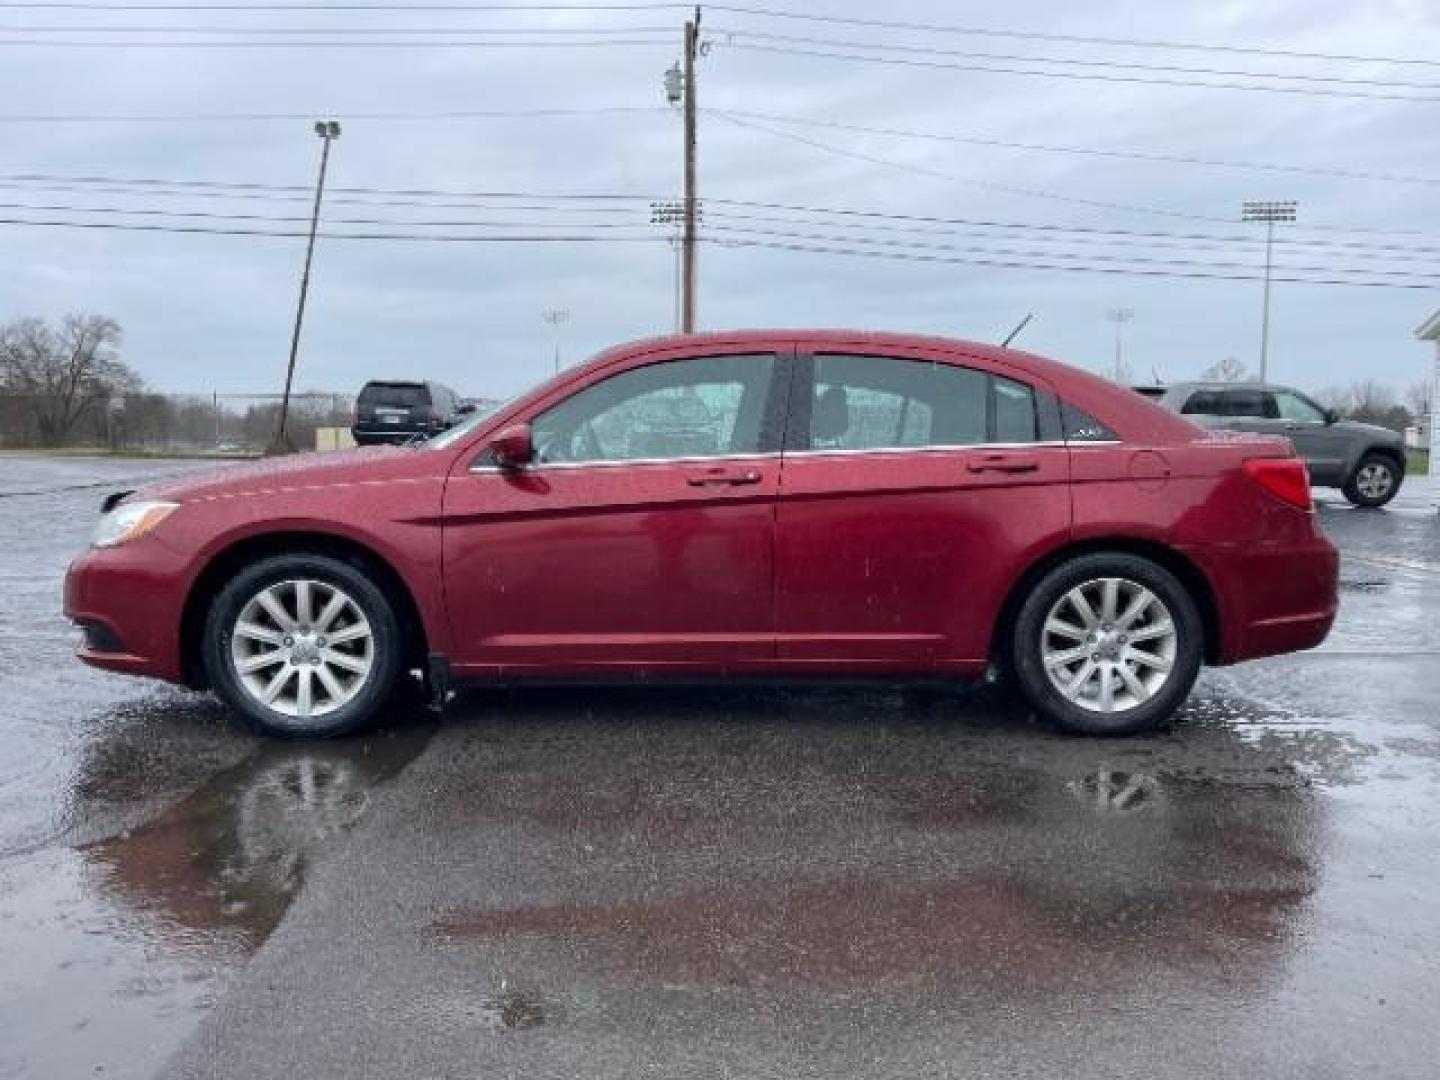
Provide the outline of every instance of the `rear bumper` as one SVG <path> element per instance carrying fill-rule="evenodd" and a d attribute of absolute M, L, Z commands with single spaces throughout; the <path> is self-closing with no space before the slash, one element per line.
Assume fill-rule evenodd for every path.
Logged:
<path fill-rule="evenodd" d="M 64 614 L 85 631 L 77 653 L 78 659 L 97 668 L 179 682 L 183 681 L 179 636 L 184 600 L 185 560 L 149 537 L 126 546 L 87 551 L 71 563 L 64 582 Z"/>
<path fill-rule="evenodd" d="M 1193 549 L 1187 552 L 1202 568 L 1211 581 L 1217 599 L 1218 647 L 1213 662 L 1226 664 L 1313 648 L 1326 640 L 1338 611 L 1339 554 L 1336 548 L 1318 529 L 1305 542 L 1253 547 L 1230 546 Z"/>

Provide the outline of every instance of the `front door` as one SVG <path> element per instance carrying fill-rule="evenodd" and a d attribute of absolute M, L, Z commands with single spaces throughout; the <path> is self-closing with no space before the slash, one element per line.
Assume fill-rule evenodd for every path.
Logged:
<path fill-rule="evenodd" d="M 717 352 L 644 361 L 592 378 L 571 395 L 530 417 L 537 459 L 527 468 L 502 470 L 481 458 L 457 463 L 445 495 L 444 578 L 459 671 L 560 674 L 618 667 L 709 665 L 770 658 L 774 649 L 773 603 L 774 516 L 779 480 L 779 440 L 789 368 L 776 356 Z"/>
<path fill-rule="evenodd" d="M 1349 442 L 1345 430 L 1329 424 L 1323 410 L 1307 398 L 1293 391 L 1273 391 L 1274 412 L 1281 419 L 1276 432 L 1289 438 L 1309 467 L 1313 481 L 1322 485 L 1339 485 L 1342 481 Z"/>
<path fill-rule="evenodd" d="M 1040 442 L 1036 388 L 979 366 L 963 366 L 918 352 L 901 355 L 830 354 L 799 358 L 777 523 L 777 653 L 788 665 L 923 671 L 946 666 L 965 671 L 985 664 L 995 612 L 1020 569 L 1041 545 L 1070 529 L 1069 454 L 1062 442 Z"/>

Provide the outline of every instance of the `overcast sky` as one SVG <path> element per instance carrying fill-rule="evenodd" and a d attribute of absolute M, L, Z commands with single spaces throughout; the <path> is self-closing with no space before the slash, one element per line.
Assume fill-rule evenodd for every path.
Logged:
<path fill-rule="evenodd" d="M 1263 0 L 1028 2 L 773 0 L 783 10 L 948 26 L 1430 60 L 1429 65 L 1334 61 L 878 28 L 707 11 L 700 72 L 700 185 L 709 239 L 700 252 L 700 327 L 817 326 L 907 329 L 994 341 L 1030 311 L 1035 314 L 1017 345 L 1100 371 L 1114 356 L 1113 308 L 1133 309 L 1124 348 L 1138 378 L 1182 379 L 1229 355 L 1255 366 L 1260 334 L 1261 284 L 856 256 L 721 244 L 743 239 L 951 259 L 1257 276 L 1264 246 L 1216 238 L 1262 234 L 1237 222 L 1243 199 L 1298 199 L 1301 226 L 1279 234 L 1320 244 L 1277 247 L 1277 275 L 1431 284 L 1425 289 L 1276 284 L 1272 304 L 1271 377 L 1313 388 L 1377 376 L 1401 389 L 1426 375 L 1431 356 L 1412 333 L 1440 302 L 1440 4 L 1432 0 Z M 611 343 L 673 329 L 675 259 L 646 202 L 680 192 L 681 121 L 664 106 L 662 72 L 679 54 L 684 11 L 364 12 L 70 11 L 0 4 L 4 95 L 0 95 L 0 218 L 301 231 L 320 147 L 303 116 L 338 118 L 323 231 L 480 237 L 507 220 L 511 233 L 600 237 L 543 243 L 372 241 L 320 236 L 296 382 L 302 387 L 350 392 L 369 377 L 428 375 L 475 396 L 512 395 L 549 371 L 554 340 L 541 312 L 568 309 L 558 340 L 567 363 Z M 126 358 L 156 390 L 272 392 L 282 382 L 304 244 L 303 238 L 74 229 L 0 224 L 0 319 L 97 310 L 123 323 Z M 396 41 L 359 30 L 566 29 L 585 33 L 501 36 L 546 46 L 441 48 L 137 48 L 124 42 L 225 40 L 202 34 L 61 34 L 54 27 L 328 28 L 332 40 Z M 1254 82 L 1237 76 L 1051 63 L 1042 67 L 1105 79 L 1037 77 L 972 69 L 1036 67 L 1037 57 L 1353 79 L 1356 83 L 1283 82 L 1308 94 L 1112 81 L 1118 78 Z M 1008 142 L 1295 167 L 1268 171 L 896 137 L 814 125 L 816 121 Z M 299 186 L 221 200 L 192 187 L 124 189 L 64 180 L 85 177 Z M 747 207 L 746 201 L 1006 224 L 1005 229 Z M 347 193 L 344 189 L 526 193 L 516 200 Z M 486 119 L 438 113 L 615 108 L 613 112 Z M 99 208 L 303 219 L 286 222 L 96 213 Z M 76 116 L 207 116 L 197 121 L 80 122 Z M 799 49 L 887 56 L 904 64 L 799 55 Z M 1430 183 L 1316 175 L 1308 170 L 1366 171 Z M 558 202 L 549 195 L 640 195 L 642 199 Z M 104 41 L 104 47 L 35 46 L 14 41 Z M 290 120 L 221 119 L 254 113 L 297 114 Z"/>

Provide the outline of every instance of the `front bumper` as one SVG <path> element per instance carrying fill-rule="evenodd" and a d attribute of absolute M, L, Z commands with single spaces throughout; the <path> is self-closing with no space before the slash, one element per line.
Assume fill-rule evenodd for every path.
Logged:
<path fill-rule="evenodd" d="M 84 662 L 98 668 L 178 682 L 183 681 L 180 642 L 180 629 L 185 596 L 186 560 L 149 536 L 127 545 L 86 551 L 71 563 L 64 580 L 64 614 L 85 631 L 76 655 Z"/>

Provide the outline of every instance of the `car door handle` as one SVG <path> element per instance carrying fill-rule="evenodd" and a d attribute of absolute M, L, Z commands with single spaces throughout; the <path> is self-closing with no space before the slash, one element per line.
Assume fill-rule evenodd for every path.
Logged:
<path fill-rule="evenodd" d="M 695 487 L 716 486 L 737 486 L 759 484 L 764 477 L 759 469 L 740 469 L 712 468 L 689 473 L 686 479 L 688 484 Z"/>
<path fill-rule="evenodd" d="M 984 455 L 977 459 L 971 459 L 967 463 L 968 470 L 973 473 L 993 472 L 1010 473 L 1020 473 L 1038 471 L 1039 463 L 1035 457 L 995 453 Z"/>

